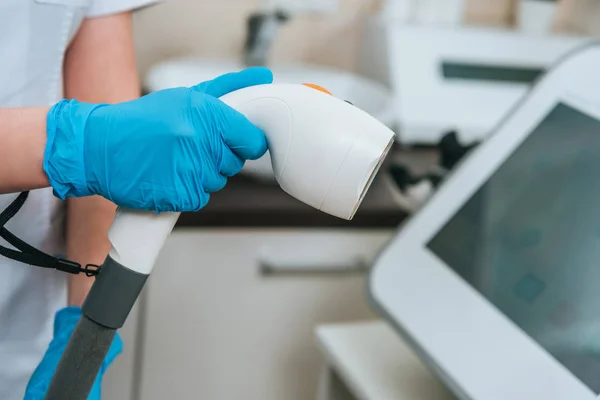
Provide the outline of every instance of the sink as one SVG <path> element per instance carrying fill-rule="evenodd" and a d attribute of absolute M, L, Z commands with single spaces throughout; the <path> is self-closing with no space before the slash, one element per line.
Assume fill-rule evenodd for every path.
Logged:
<path fill-rule="evenodd" d="M 269 66 L 274 74 L 274 83 L 312 83 L 323 87 L 337 97 L 350 102 L 392 128 L 395 124 L 392 93 L 388 88 L 376 82 L 358 75 L 331 68 L 311 65 L 296 65 L 289 65 Z M 246 67 L 242 64 L 233 61 L 217 60 L 210 60 L 198 58 L 182 58 L 162 62 L 153 66 L 149 71 L 144 82 L 146 90 L 155 91 L 178 86 L 191 86 L 203 81 L 209 80 L 228 72 L 237 71 Z M 269 153 L 257 161 L 247 161 L 241 173 L 248 174 L 262 180 L 270 181 L 274 180 Z"/>

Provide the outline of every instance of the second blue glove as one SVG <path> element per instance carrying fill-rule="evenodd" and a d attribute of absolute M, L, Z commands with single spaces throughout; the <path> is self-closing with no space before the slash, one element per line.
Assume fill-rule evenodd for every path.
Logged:
<path fill-rule="evenodd" d="M 246 160 L 260 158 L 267 150 L 266 139 L 263 132 L 248 121 L 244 116 L 222 102 L 218 98 L 232 91 L 254 85 L 272 83 L 272 74 L 267 68 L 251 68 L 238 73 L 228 74 L 190 88 L 175 88 L 156 92 L 132 101 L 113 105 L 80 103 L 75 100 L 63 100 L 50 110 L 47 121 L 48 137 L 43 167 L 58 198 L 100 195 L 123 207 L 161 211 L 197 211 L 207 204 L 210 192 L 218 191 L 226 185 L 227 178 L 238 173 Z"/>

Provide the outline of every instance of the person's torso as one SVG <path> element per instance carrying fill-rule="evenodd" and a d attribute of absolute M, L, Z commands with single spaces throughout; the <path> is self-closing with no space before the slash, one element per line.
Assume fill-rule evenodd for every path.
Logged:
<path fill-rule="evenodd" d="M 0 107 L 48 106 L 57 102 L 62 96 L 62 67 L 65 50 L 81 23 L 91 0 L 2 0 L 0 4 L 0 96 Z M 13 400 L 17 388 L 23 388 L 32 372 L 41 359 L 52 336 L 54 312 L 66 304 L 66 278 L 63 274 L 21 264 L 0 257 L 0 399 Z M 64 207 L 52 194 L 50 189 L 32 191 L 24 206 L 7 226 L 10 231 L 32 245 L 51 253 L 57 254 L 63 252 L 63 221 Z M 5 209 L 16 195 L 0 195 L 0 211 Z M 7 245 L 1 238 L 0 243 Z"/>
<path fill-rule="evenodd" d="M 79 27 L 91 0 L 3 0 L 0 4 L 0 35 L 3 39 L 0 44 L 0 106 L 38 106 L 53 105 L 62 95 L 62 68 L 64 51 Z"/>

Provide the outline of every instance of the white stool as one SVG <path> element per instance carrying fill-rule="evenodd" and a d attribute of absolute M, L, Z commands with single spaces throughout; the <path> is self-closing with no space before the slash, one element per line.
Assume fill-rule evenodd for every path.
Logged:
<path fill-rule="evenodd" d="M 320 378 L 317 396 L 317 400 L 450 400 L 454 398 L 438 379 L 430 373 L 408 345 L 385 322 L 375 322 L 328 325 L 318 326 L 316 330 L 317 341 L 324 355 L 325 363 Z"/>

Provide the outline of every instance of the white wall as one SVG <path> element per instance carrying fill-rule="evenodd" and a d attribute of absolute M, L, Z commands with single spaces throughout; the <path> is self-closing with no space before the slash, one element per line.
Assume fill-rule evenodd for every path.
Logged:
<path fill-rule="evenodd" d="M 245 37 L 245 22 L 248 15 L 259 8 L 260 0 L 170 0 L 142 10 L 136 14 L 135 32 L 139 64 L 142 72 L 146 71 L 149 65 L 166 58 L 192 54 L 210 57 L 240 57 Z M 339 0 L 340 10 L 334 15 L 298 15 L 283 26 L 272 51 L 272 60 L 303 61 L 339 67 L 350 70 L 354 69 L 358 40 L 361 30 L 361 23 L 375 7 L 379 0 Z"/>

